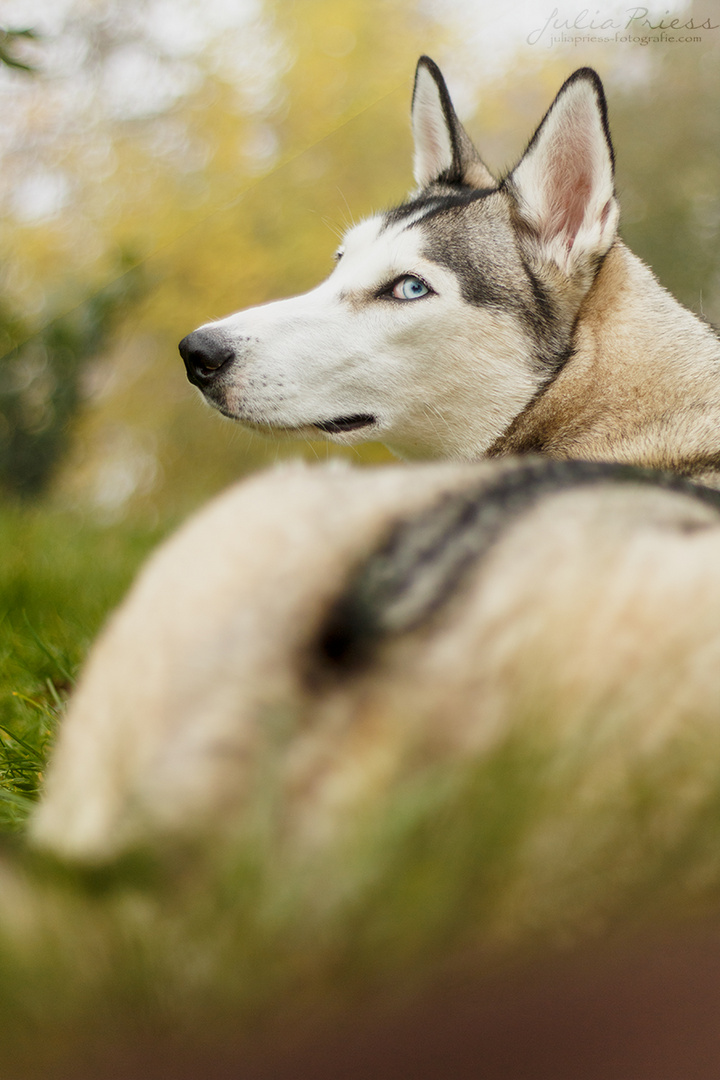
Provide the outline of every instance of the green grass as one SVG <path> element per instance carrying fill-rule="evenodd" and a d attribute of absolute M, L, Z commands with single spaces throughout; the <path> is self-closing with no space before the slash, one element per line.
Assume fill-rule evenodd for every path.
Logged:
<path fill-rule="evenodd" d="M 57 722 L 84 655 L 107 613 L 125 591 L 140 561 L 158 538 L 160 530 L 136 524 L 106 527 L 87 522 L 81 516 L 4 506 L 0 522 L 0 831 L 20 831 L 38 791 L 44 765 Z"/>
<path fill-rule="evenodd" d="M 280 1031 L 287 1020 L 329 1022 L 361 1001 L 412 993 L 453 965 L 478 973 L 610 933 L 670 924 L 712 911 L 720 895 L 720 859 L 717 852 L 720 784 L 698 757 L 673 754 L 643 765 L 591 800 L 583 789 L 590 762 L 577 761 L 558 771 L 555 748 L 523 738 L 510 739 L 478 763 L 427 766 L 364 809 L 339 840 L 300 858 L 285 834 L 283 806 L 254 818 L 232 848 L 187 852 L 181 858 L 141 852 L 110 870 L 82 873 L 36 861 L 14 863 L 15 895 L 0 875 L 0 1014 L 4 1043 L 0 1050 L 20 1075 L 54 1075 L 53 1066 L 62 1059 L 62 1077 L 90 1053 L 171 1037 L 181 1044 L 223 1046 L 259 1030 Z M 684 787 L 688 768 L 705 773 L 705 791 L 675 815 L 670 834 L 661 829 L 669 794 Z"/>

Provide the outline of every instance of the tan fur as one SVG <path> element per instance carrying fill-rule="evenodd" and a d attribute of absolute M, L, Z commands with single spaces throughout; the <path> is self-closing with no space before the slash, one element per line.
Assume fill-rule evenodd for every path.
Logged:
<path fill-rule="evenodd" d="M 678 471 L 718 486 L 720 411 L 720 344 L 714 330 L 678 303 L 658 282 L 650 270 L 619 241 L 614 242 L 578 315 L 573 356 L 542 396 L 518 416 L 506 435 L 495 443 L 490 455 L 536 451 L 555 457 L 622 461 Z"/>
<path fill-rule="evenodd" d="M 63 727 L 31 834 L 35 842 L 64 855 L 88 860 L 109 858 L 135 843 L 233 832 L 270 785 L 288 827 L 299 841 L 317 840 L 422 759 L 485 754 L 514 731 L 557 745 L 558 760 L 599 747 L 589 784 L 609 783 L 617 760 L 633 761 L 694 732 L 715 732 L 720 691 L 720 525 L 718 511 L 687 497 L 650 487 L 605 485 L 548 496 L 511 526 L 449 603 L 419 629 L 386 642 L 369 668 L 336 676 L 316 650 L 319 631 L 354 567 L 380 544 L 391 521 L 434 503 L 440 493 L 490 481 L 516 464 L 410 466 L 378 470 L 284 467 L 231 489 L 170 540 L 153 559 L 95 647 Z"/>

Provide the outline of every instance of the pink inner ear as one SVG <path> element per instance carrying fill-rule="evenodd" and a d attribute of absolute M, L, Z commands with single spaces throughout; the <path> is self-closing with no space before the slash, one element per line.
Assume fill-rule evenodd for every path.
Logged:
<path fill-rule="evenodd" d="M 547 240 L 561 236 L 570 250 L 584 220 L 595 186 L 598 165 L 596 147 L 589 133 L 590 126 L 577 122 L 556 134 L 555 144 L 549 157 L 549 174 L 547 178 L 547 216 L 544 232 Z"/>
<path fill-rule="evenodd" d="M 557 236 L 563 236 L 569 250 L 572 245 L 583 223 L 587 207 L 593 188 L 591 172 L 586 168 L 578 168 L 578 161 L 569 156 L 565 167 L 561 166 L 556 183 L 550 193 L 546 237 L 551 239 Z"/>

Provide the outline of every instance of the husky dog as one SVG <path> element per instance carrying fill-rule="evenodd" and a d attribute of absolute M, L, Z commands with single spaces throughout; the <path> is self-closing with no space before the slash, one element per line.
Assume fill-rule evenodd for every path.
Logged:
<path fill-rule="evenodd" d="M 295 840 L 315 842 L 426 762 L 475 760 L 513 737 L 547 748 L 558 768 L 573 752 L 581 763 L 584 795 L 629 781 L 638 762 L 672 761 L 689 739 L 709 761 L 717 752 L 720 691 L 720 493 L 677 477 L 613 463 L 562 462 L 529 457 L 498 462 L 389 466 L 379 469 L 289 464 L 239 484 L 213 502 L 156 553 L 95 646 L 62 728 L 32 831 L 35 843 L 68 857 L 101 861 L 138 842 L 232 835 L 270 797 Z M 704 792 L 704 779 L 693 774 L 693 791 Z"/>
<path fill-rule="evenodd" d="M 588 769 L 582 799 L 625 781 L 630 763 L 672 753 L 688 739 L 716 754 L 720 669 L 720 493 L 676 474 L 711 475 L 717 461 L 720 349 L 711 330 L 673 300 L 617 238 L 612 156 L 601 84 L 593 72 L 581 69 L 564 85 L 517 167 L 497 185 L 455 117 L 444 82 L 432 61 L 420 59 L 413 106 L 418 190 L 407 203 L 350 231 L 332 277 L 313 292 L 202 327 L 181 343 L 191 377 L 222 412 L 265 430 L 321 431 L 340 443 L 378 437 L 404 456 L 468 460 L 381 469 L 285 466 L 234 487 L 191 521 L 154 556 L 95 646 L 64 723 L 32 830 L 35 843 L 67 856 L 101 860 L 154 837 L 231 833 L 270 783 L 290 831 L 314 838 L 424 760 L 482 755 L 513 735 L 554 747 L 558 767 L 576 752 Z M 474 462 L 479 458 L 534 450 L 545 456 Z M 623 462 L 663 464 L 663 474 Z M 705 780 L 693 775 L 688 806 Z"/>
<path fill-rule="evenodd" d="M 601 81 L 592 69 L 577 70 L 564 84 L 516 167 L 498 183 L 483 163 L 455 114 L 443 77 L 433 61 L 422 56 L 417 67 L 412 110 L 417 188 L 406 202 L 349 230 L 330 278 L 309 293 L 235 314 L 190 333 L 179 345 L 190 379 L 223 414 L 261 431 L 325 437 L 341 445 L 378 439 L 404 459 L 470 459 L 536 451 L 554 457 L 620 461 L 670 469 L 712 484 L 720 461 L 720 342 L 711 327 L 678 303 L 618 238 L 613 154 Z"/>

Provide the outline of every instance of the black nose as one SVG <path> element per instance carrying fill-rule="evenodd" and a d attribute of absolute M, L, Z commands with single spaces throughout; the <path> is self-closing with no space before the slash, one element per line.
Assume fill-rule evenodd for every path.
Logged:
<path fill-rule="evenodd" d="M 200 387 L 206 385 L 231 363 L 234 357 L 234 350 L 217 331 L 210 328 L 202 328 L 187 335 L 179 344 L 179 350 L 185 364 L 188 378 L 192 383 Z"/>

